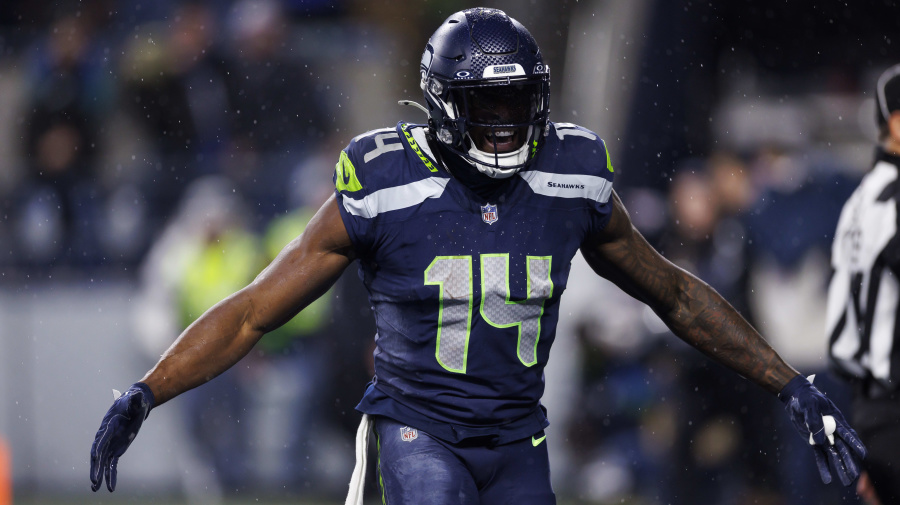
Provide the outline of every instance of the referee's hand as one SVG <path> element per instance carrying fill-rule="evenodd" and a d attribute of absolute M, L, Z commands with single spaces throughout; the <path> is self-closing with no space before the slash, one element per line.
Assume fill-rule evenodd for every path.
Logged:
<path fill-rule="evenodd" d="M 849 425 L 840 411 L 825 395 L 812 385 L 813 375 L 808 379 L 799 374 L 787 384 L 778 395 L 795 427 L 804 439 L 808 439 L 813 449 L 820 475 L 824 483 L 831 483 L 832 475 L 836 473 L 842 484 L 848 487 L 861 473 L 860 462 L 865 458 L 867 451 L 857 434 Z"/>

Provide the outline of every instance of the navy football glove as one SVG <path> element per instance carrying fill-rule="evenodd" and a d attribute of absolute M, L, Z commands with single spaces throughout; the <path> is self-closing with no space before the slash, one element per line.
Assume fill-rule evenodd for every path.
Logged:
<path fill-rule="evenodd" d="M 118 458 L 124 453 L 136 436 L 144 420 L 149 414 L 154 405 L 155 401 L 153 394 L 145 383 L 138 382 L 131 386 L 125 393 L 120 395 L 114 390 L 115 401 L 102 420 L 91 449 L 91 459 L 90 476 L 92 484 L 92 490 L 96 492 L 101 486 L 105 475 L 107 487 L 110 492 L 114 491 L 116 484 Z"/>
<path fill-rule="evenodd" d="M 848 424 L 839 409 L 822 393 L 812 385 L 813 375 L 808 379 L 798 375 L 787 384 L 778 395 L 798 432 L 812 445 L 819 472 L 823 482 L 827 484 L 831 482 L 833 473 L 836 473 L 843 485 L 850 485 L 860 474 L 860 461 L 866 457 L 866 449 L 856 433 Z"/>

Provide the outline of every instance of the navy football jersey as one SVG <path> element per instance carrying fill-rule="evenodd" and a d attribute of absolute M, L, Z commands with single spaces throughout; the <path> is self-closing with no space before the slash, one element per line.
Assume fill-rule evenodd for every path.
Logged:
<path fill-rule="evenodd" d="M 492 437 L 498 444 L 530 436 L 549 425 L 539 401 L 544 390 L 543 372 L 555 334 L 561 296 L 565 288 L 572 258 L 586 237 L 602 229 L 610 219 L 613 172 L 603 141 L 594 133 L 572 124 L 552 123 L 544 145 L 530 165 L 506 181 L 487 202 L 441 167 L 426 143 L 423 126 L 399 123 L 397 127 L 372 131 L 356 137 L 341 153 L 334 179 L 341 216 L 358 255 L 360 274 L 368 291 L 376 322 L 375 377 L 357 408 L 365 413 L 388 416 L 451 442 L 473 437 Z"/>

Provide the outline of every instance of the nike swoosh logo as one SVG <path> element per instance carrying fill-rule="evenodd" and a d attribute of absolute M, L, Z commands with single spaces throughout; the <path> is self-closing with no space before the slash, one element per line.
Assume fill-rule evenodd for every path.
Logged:
<path fill-rule="evenodd" d="M 545 435 L 538 438 L 532 437 L 532 443 L 534 447 L 536 447 L 542 443 L 545 439 L 547 435 Z"/>

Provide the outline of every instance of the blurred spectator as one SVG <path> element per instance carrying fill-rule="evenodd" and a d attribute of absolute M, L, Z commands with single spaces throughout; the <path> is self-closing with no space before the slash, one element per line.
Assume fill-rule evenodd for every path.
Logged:
<path fill-rule="evenodd" d="M 677 446 L 673 455 L 680 462 L 670 467 L 668 482 L 673 500 L 695 503 L 728 503 L 730 496 L 739 495 L 758 500 L 775 493 L 769 458 L 751 448 L 760 446 L 771 425 L 774 406 L 765 392 L 702 358 L 686 352 L 679 356 L 680 376 L 684 389 L 678 397 L 681 436 L 676 436 Z M 662 240 L 662 249 L 673 262 L 706 280 L 747 319 L 755 323 L 746 302 L 747 284 L 745 234 L 735 215 L 752 192 L 742 160 L 727 153 L 718 153 L 709 160 L 694 160 L 684 164 L 675 172 L 669 192 L 670 225 Z M 689 468 L 684 473 L 676 468 Z"/>
<path fill-rule="evenodd" d="M 636 302 L 617 293 L 610 286 L 602 291 L 609 317 L 615 312 L 616 323 L 607 324 L 608 317 L 584 322 L 577 335 L 579 347 L 578 358 L 573 364 L 579 371 L 579 389 L 574 398 L 574 404 L 581 407 L 572 412 L 564 434 L 571 445 L 569 453 L 572 474 L 568 479 L 556 480 L 564 484 L 559 493 L 573 495 L 590 503 L 612 503 L 625 502 L 636 497 L 651 497 L 664 501 L 668 496 L 663 483 L 663 468 L 672 462 L 672 452 L 675 444 L 677 399 L 671 387 L 679 385 L 670 362 L 656 361 L 655 356 L 669 352 L 655 334 L 651 334 L 642 322 L 642 309 Z M 622 323 L 631 327 L 622 332 L 617 331 Z M 672 403 L 660 403 L 659 398 L 673 399 Z"/>
<path fill-rule="evenodd" d="M 313 72 L 308 62 L 297 59 L 287 41 L 288 19 L 280 3 L 275 0 L 238 0 L 228 12 L 229 60 L 228 96 L 232 107 L 231 126 L 233 132 L 222 165 L 222 170 L 239 183 L 246 193 L 255 213 L 254 218 L 259 225 L 289 208 L 284 182 L 297 162 L 326 140 L 326 135 L 333 130 L 332 119 L 326 111 L 322 91 L 317 89 L 313 81 Z"/>
<path fill-rule="evenodd" d="M 668 195 L 669 224 L 661 239 L 661 246 L 668 259 L 707 281 L 748 320 L 753 320 L 747 301 L 747 265 L 746 232 L 740 220 L 743 211 L 749 208 L 754 189 L 743 163 L 738 157 L 724 152 L 720 152 L 708 159 L 689 160 L 676 170 Z"/>
<path fill-rule="evenodd" d="M 228 74 L 227 61 L 217 43 L 217 22 L 209 7 L 203 2 L 185 2 L 175 9 L 167 26 L 152 22 L 137 29 L 138 35 L 131 39 L 121 64 L 123 104 L 143 130 L 158 159 L 149 164 L 156 167 L 143 175 L 141 187 L 148 195 L 153 213 L 164 217 L 176 203 L 187 184 L 199 175 L 219 173 L 218 154 L 230 138 L 229 115 L 232 111 L 225 82 Z"/>
<path fill-rule="evenodd" d="M 230 181 L 219 176 L 209 176 L 198 179 L 188 187 L 176 213 L 149 254 L 141 270 L 141 292 L 136 305 L 135 328 L 148 356 L 159 356 L 175 337 L 202 312 L 224 297 L 238 290 L 252 280 L 265 264 L 261 243 L 248 229 L 244 204 Z M 194 469 L 182 473 L 185 492 L 199 502 L 214 499 L 225 491 L 239 489 L 251 480 L 250 435 L 247 409 L 251 393 L 249 383 L 253 370 L 248 366 L 233 368 L 210 382 L 202 392 L 189 391 L 180 403 L 192 446 L 187 448 L 182 463 L 195 465 Z"/>
<path fill-rule="evenodd" d="M 255 454 L 253 467 L 257 477 L 256 484 L 296 495 L 324 489 L 322 459 L 318 451 L 329 449 L 315 446 L 322 432 L 328 429 L 321 421 L 327 393 L 327 339 L 331 330 L 333 295 L 331 291 L 319 298 L 291 320 L 263 337 L 258 344 L 252 380 L 251 412 L 255 415 L 252 425 Z M 284 246 L 301 234 L 319 205 L 312 207 L 302 207 L 275 219 L 269 225 L 263 238 L 264 251 L 267 261 L 273 260 Z"/>
<path fill-rule="evenodd" d="M 204 312 L 220 300 L 232 294 L 251 282 L 264 266 L 264 257 L 260 242 L 241 217 L 244 212 L 242 206 L 236 205 L 220 216 L 210 216 L 209 227 L 194 239 L 192 246 L 182 252 L 187 254 L 184 262 L 188 267 L 181 275 L 175 291 L 181 329 L 185 328 Z M 257 372 L 251 360 L 243 366 L 233 368 L 209 383 L 209 387 L 200 392 L 192 391 L 186 397 L 188 426 L 201 454 L 211 462 L 223 489 L 229 491 L 242 489 L 253 482 L 253 468 L 250 446 L 254 435 L 248 418 L 253 396 L 257 394 L 253 387 L 253 375 Z"/>
<path fill-rule="evenodd" d="M 96 177 L 97 173 L 98 132 L 102 131 L 112 98 L 111 77 L 104 60 L 96 55 L 95 26 L 78 12 L 73 11 L 62 15 L 49 26 L 32 51 L 31 67 L 27 85 L 30 94 L 24 133 L 26 171 L 18 191 L 16 243 L 23 263 L 34 266 L 49 264 L 95 265 L 102 257 L 97 240 L 97 229 L 103 196 Z"/>
<path fill-rule="evenodd" d="M 752 250 L 754 261 L 751 283 L 754 293 L 751 301 L 768 327 L 767 333 L 774 346 L 788 359 L 802 367 L 813 367 L 824 369 L 822 337 L 824 325 L 821 315 L 829 269 L 828 254 L 842 202 L 846 201 L 854 187 L 854 180 L 844 175 L 849 171 L 836 165 L 834 158 L 808 149 L 787 150 L 769 145 L 757 149 L 750 165 L 759 185 L 759 198 L 743 219 L 747 230 L 748 245 Z"/>
<path fill-rule="evenodd" d="M 774 348 L 807 375 L 816 374 L 816 385 L 830 392 L 829 396 L 841 409 L 848 410 L 847 389 L 826 373 L 823 308 L 829 271 L 828 252 L 841 205 L 853 190 L 853 181 L 845 175 L 848 171 L 839 166 L 833 157 L 801 145 L 786 145 L 773 140 L 756 146 L 748 164 L 757 185 L 758 199 L 742 217 L 746 232 L 749 255 L 748 301 L 762 330 Z M 790 504 L 823 504 L 856 499 L 853 490 L 821 487 L 818 476 L 809 463 L 807 441 L 787 435 L 776 450 L 781 491 Z M 773 413 L 777 432 L 790 429 L 782 413 Z"/>
<path fill-rule="evenodd" d="M 243 366 L 233 368 L 209 383 L 201 393 L 186 392 L 184 418 L 195 445 L 183 459 L 196 467 L 190 472 L 185 472 L 183 486 L 194 502 L 214 502 L 231 493 L 263 490 L 269 494 L 306 494 L 344 491 L 347 466 L 352 464 L 352 451 L 345 455 L 328 445 L 335 430 L 328 406 L 330 395 L 339 389 L 330 376 L 360 376 L 355 371 L 329 365 L 336 359 L 330 354 L 344 352 L 329 345 L 336 322 L 332 314 L 333 295 L 327 293 L 282 327 L 265 335 Z M 214 302 L 211 296 L 225 297 L 250 281 L 289 242 L 301 234 L 314 211 L 307 205 L 271 221 L 263 238 L 258 238 L 250 229 L 247 209 L 233 182 L 221 176 L 204 176 L 189 185 L 178 211 L 150 253 L 142 269 L 141 294 L 136 305 L 135 325 L 148 356 L 158 356 L 181 330 Z M 351 310 L 343 315 L 353 329 L 348 335 L 361 335 Z M 364 370 L 361 358 L 352 364 L 355 369 Z M 372 332 L 358 338 L 371 339 Z M 357 385 L 366 384 L 364 374 Z"/>

